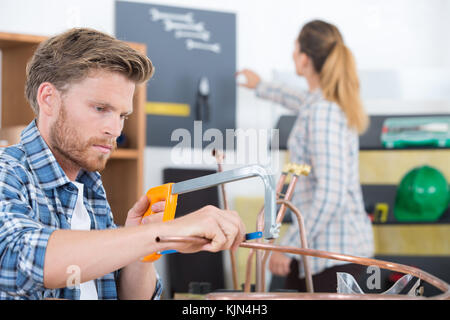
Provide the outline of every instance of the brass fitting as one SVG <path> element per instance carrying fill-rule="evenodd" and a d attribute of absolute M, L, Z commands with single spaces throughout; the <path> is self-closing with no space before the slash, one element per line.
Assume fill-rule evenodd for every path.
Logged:
<path fill-rule="evenodd" d="M 311 170 L 311 166 L 305 164 L 301 164 L 289 163 L 289 172 L 294 174 L 295 175 L 299 176 L 301 175 L 305 175 L 305 176 L 309 175 L 309 174 Z"/>

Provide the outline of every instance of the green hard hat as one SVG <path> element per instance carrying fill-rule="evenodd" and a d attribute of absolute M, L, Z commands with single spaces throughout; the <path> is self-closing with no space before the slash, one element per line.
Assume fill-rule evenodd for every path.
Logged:
<path fill-rule="evenodd" d="M 445 178 L 439 170 L 429 166 L 421 166 L 411 170 L 403 177 L 397 190 L 394 210 L 394 214 L 397 220 L 402 222 L 425 221 L 436 221 L 441 216 L 448 206 L 450 196 L 449 187 Z"/>

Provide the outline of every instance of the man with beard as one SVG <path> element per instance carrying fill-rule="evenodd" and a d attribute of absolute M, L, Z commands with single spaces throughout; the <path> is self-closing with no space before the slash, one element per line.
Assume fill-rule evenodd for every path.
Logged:
<path fill-rule="evenodd" d="M 230 248 L 235 249 L 244 238 L 244 226 L 236 212 L 228 212 L 209 206 L 174 220 L 162 223 L 163 203 L 157 203 L 151 208 L 159 214 L 142 219 L 150 203 L 145 195 L 129 210 L 124 227 L 118 228 L 114 223 L 98 171 L 102 170 L 116 145 L 115 141 L 122 131 L 125 119 L 133 110 L 133 97 L 136 84 L 146 82 L 153 74 L 153 66 L 149 59 L 115 38 L 94 30 L 81 28 L 68 31 L 42 42 L 27 66 L 26 97 L 37 116 L 22 133 L 20 143 L 0 150 L 0 299 L 34 299 L 53 298 L 76 299 L 141 299 L 160 298 L 162 285 L 152 263 L 141 262 L 141 258 L 151 253 L 171 249 L 186 253 L 204 250 L 213 252 Z M 206 245 L 175 243 L 155 243 L 155 237 L 163 235 L 204 237 L 212 241 Z"/>

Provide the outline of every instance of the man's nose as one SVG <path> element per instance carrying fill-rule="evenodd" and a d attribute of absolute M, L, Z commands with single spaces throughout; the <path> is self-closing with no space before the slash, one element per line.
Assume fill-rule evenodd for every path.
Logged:
<path fill-rule="evenodd" d="M 123 127 L 123 121 L 120 116 L 114 117 L 113 117 L 107 121 L 105 129 L 105 133 L 112 136 L 116 138 L 119 137 L 122 131 Z"/>

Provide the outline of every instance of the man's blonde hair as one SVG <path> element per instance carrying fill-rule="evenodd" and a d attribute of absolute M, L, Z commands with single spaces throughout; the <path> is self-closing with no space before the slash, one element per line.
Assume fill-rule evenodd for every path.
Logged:
<path fill-rule="evenodd" d="M 75 82 L 83 80 L 91 71 L 102 70 L 120 73 L 137 84 L 142 83 L 150 79 L 154 71 L 154 67 L 147 56 L 133 49 L 124 42 L 104 33 L 89 28 L 74 28 L 46 40 L 41 43 L 28 63 L 26 70 L 25 96 L 36 115 L 40 114 L 37 99 L 37 92 L 40 85 L 44 82 L 52 83 L 57 89 L 63 92 L 67 89 L 69 84 Z"/>

